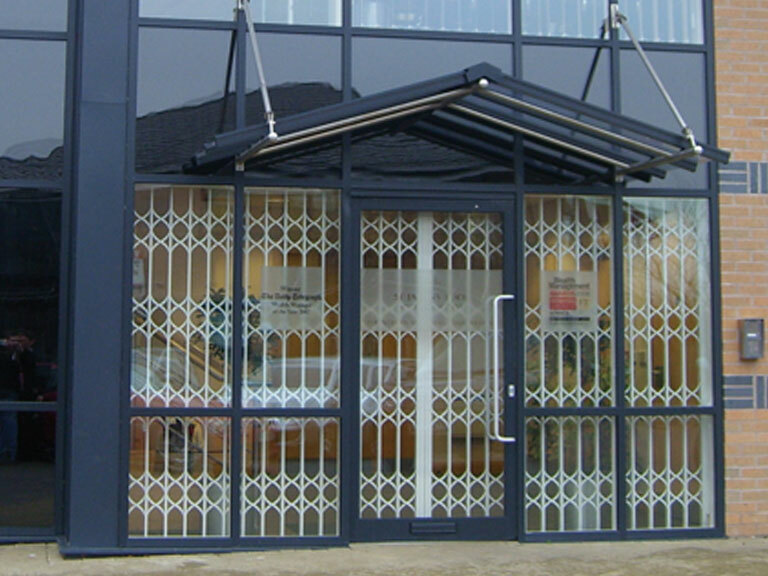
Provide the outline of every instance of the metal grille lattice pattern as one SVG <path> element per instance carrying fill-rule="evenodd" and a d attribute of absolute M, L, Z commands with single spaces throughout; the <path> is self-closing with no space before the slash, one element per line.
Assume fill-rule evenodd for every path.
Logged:
<path fill-rule="evenodd" d="M 132 405 L 159 407 L 212 407 L 229 405 L 231 392 L 231 362 L 229 350 L 231 341 L 231 297 L 233 205 L 231 190 L 194 187 L 140 186 L 135 190 L 132 339 Z"/>
<path fill-rule="evenodd" d="M 613 417 L 542 417 L 527 419 L 526 426 L 525 519 L 527 532 L 543 532 L 605 530 L 615 529 L 615 431 Z"/>
<path fill-rule="evenodd" d="M 229 502 L 230 492 L 229 455 L 229 424 L 227 420 L 214 418 L 137 417 L 131 419 L 131 444 L 129 489 L 129 534 L 134 537 L 224 537 L 229 535 Z"/>
<path fill-rule="evenodd" d="M 243 406 L 248 407 L 337 407 L 339 403 L 339 327 L 340 311 L 339 288 L 340 216 L 338 193 L 325 191 L 268 189 L 246 191 L 244 275 L 247 293 L 243 304 L 244 326 L 243 338 L 248 360 L 244 365 Z M 298 302 L 297 297 L 315 298 L 302 316 L 293 304 L 279 308 L 286 301 Z"/>
<path fill-rule="evenodd" d="M 713 482 L 714 478 L 712 417 L 691 415 L 670 417 L 654 416 L 635 417 L 627 419 L 627 430 L 628 470 L 626 478 L 627 488 L 627 521 L 629 529 L 705 528 L 714 526 Z"/>
<path fill-rule="evenodd" d="M 503 256 L 501 218 L 495 215 L 395 212 L 364 212 L 361 221 L 363 288 L 361 311 L 361 457 L 360 516 L 364 518 L 457 517 L 497 516 L 503 514 L 503 454 L 500 445 L 492 445 L 487 436 L 486 363 L 487 338 L 483 302 L 490 293 L 499 293 Z M 476 292 L 478 302 L 469 302 Z"/>
<path fill-rule="evenodd" d="M 695 406 L 711 404 L 711 368 L 708 358 L 711 348 L 708 214 L 706 200 L 652 199 L 629 199 L 625 201 L 624 239 L 625 343 L 629 361 L 626 372 L 626 401 L 633 406 Z"/>
<path fill-rule="evenodd" d="M 525 337 L 526 345 L 526 406 L 531 407 L 569 407 L 612 406 L 614 397 L 612 351 L 612 223 L 609 201 L 574 197 L 528 197 L 526 201 L 524 234 L 526 273 Z M 589 273 L 592 278 L 596 322 L 589 328 L 580 327 L 573 329 L 549 326 L 545 321 L 543 294 L 548 273 L 560 271 L 567 273 Z"/>
<path fill-rule="evenodd" d="M 248 536 L 284 537 L 289 536 L 337 536 L 339 531 L 339 464 L 338 421 L 331 419 L 268 418 L 256 419 L 245 419 L 243 428 L 242 525 L 242 534 Z"/>

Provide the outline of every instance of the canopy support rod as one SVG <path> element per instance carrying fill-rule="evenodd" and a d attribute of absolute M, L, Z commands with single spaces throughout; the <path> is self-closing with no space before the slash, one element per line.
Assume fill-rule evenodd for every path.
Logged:
<path fill-rule="evenodd" d="M 274 113 L 272 108 L 267 86 L 262 59 L 258 44 L 252 16 L 250 8 L 250 0 L 238 0 L 238 9 L 243 11 L 246 17 L 248 32 L 252 49 L 255 59 L 259 81 L 259 87 L 263 102 L 265 118 L 269 128 L 268 139 L 277 139 L 277 134 L 275 130 L 275 122 Z"/>
<path fill-rule="evenodd" d="M 692 130 L 685 121 L 657 73 L 654 68 L 647 55 L 632 31 L 628 23 L 628 18 L 619 11 L 619 4 L 612 1 L 609 5 L 611 27 L 616 30 L 622 28 L 631 41 L 642 61 L 680 126 L 683 134 L 689 140 L 692 149 L 696 149 L 698 145 Z"/>
<path fill-rule="evenodd" d="M 621 169 L 627 169 L 630 165 L 610 157 L 561 140 L 529 129 L 509 121 L 500 119 L 459 104 L 450 104 L 449 107 L 459 111 L 469 116 L 477 118 L 485 122 L 502 127 L 553 145 L 590 158 L 594 161 Z"/>
<path fill-rule="evenodd" d="M 393 119 L 440 108 L 450 103 L 476 91 L 487 87 L 488 82 L 484 77 L 477 82 L 470 86 L 396 105 L 383 109 L 335 121 L 274 138 L 264 137 L 236 158 L 236 163 L 244 163 L 257 155 L 279 150 L 297 141 L 304 143 L 326 138 L 349 131 L 375 125 Z"/>

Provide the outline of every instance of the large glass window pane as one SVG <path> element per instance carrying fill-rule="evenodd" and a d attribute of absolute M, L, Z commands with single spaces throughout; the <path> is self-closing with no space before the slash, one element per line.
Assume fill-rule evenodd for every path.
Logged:
<path fill-rule="evenodd" d="M 704 143 L 708 141 L 706 71 L 705 60 L 702 54 L 649 51 L 648 56 L 675 104 L 686 122 L 693 130 L 698 140 Z M 635 50 L 621 50 L 621 109 L 622 113 L 671 132 L 681 134 L 681 127 Z M 665 179 L 654 179 L 649 185 L 635 180 L 630 181 L 631 187 L 698 188 L 706 188 L 708 165 L 702 162 L 697 172 L 692 173 L 680 168 L 670 168 Z"/>
<path fill-rule="evenodd" d="M 607 47 L 603 49 L 537 45 L 524 45 L 523 50 L 523 79 L 578 99 L 582 99 L 586 91 L 587 97 L 584 101 L 609 109 L 611 105 L 610 90 L 610 52 Z M 596 55 L 598 55 L 597 67 L 591 81 L 589 81 L 590 68 Z"/>
<path fill-rule="evenodd" d="M 626 419 L 626 446 L 628 467 L 626 475 L 627 497 L 627 525 L 630 530 L 653 530 L 699 528 L 712 528 L 715 522 L 714 504 L 715 488 L 714 480 L 715 474 L 713 417 L 689 415 L 685 416 L 639 416 Z"/>
<path fill-rule="evenodd" d="M 0 527 L 20 527 L 53 528 L 55 508 L 55 477 L 56 411 L 42 412 L 19 412 L 0 410 Z"/>
<path fill-rule="evenodd" d="M 64 103 L 65 99 L 65 43 L 21 40 L 0 40 L 0 77 L 2 81 L 2 103 L 0 109 L 0 178 L 19 179 L 56 179 L 61 177 L 63 164 Z"/>
<path fill-rule="evenodd" d="M 522 29 L 524 34 L 537 36 L 591 38 L 600 37 L 600 30 L 602 22 L 608 15 L 608 0 L 522 0 Z"/>
<path fill-rule="evenodd" d="M 483 62 L 487 62 L 501 69 L 503 73 L 512 74 L 512 47 L 507 44 L 468 42 L 459 42 L 365 38 L 356 38 L 353 42 L 353 55 L 352 86 L 357 95 L 364 96 L 384 90 L 430 79 L 441 75 L 460 71 L 464 68 Z"/>
<path fill-rule="evenodd" d="M 646 0 L 619 0 L 620 11 L 628 17 L 628 23 L 633 33 L 639 40 L 658 42 L 695 43 L 703 43 L 703 8 L 701 0 L 673 0 L 650 2 Z M 628 39 L 626 35 L 622 32 L 623 38 Z"/>
<path fill-rule="evenodd" d="M 68 0 L 39 0 L 32 2 L 25 0 L 0 0 L 0 29 L 23 30 L 65 31 L 67 27 Z"/>
<path fill-rule="evenodd" d="M 0 372 L 0 401 L 56 401 L 58 339 L 60 228 L 61 194 L 55 191 L 8 189 L 0 189 Z"/>
<path fill-rule="evenodd" d="M 250 407 L 338 407 L 340 399 L 340 374 L 339 357 L 340 335 L 340 209 L 338 192 L 294 189 L 255 189 L 247 191 L 246 202 L 244 264 L 245 300 L 243 304 L 244 326 L 243 336 L 247 359 L 244 365 L 243 406 Z"/>
<path fill-rule="evenodd" d="M 525 433 L 526 460 L 525 481 L 525 524 L 527 533 L 609 530 L 616 529 L 615 425 L 613 417 L 590 417 L 544 417 L 527 419 Z"/>
<path fill-rule="evenodd" d="M 626 400 L 632 406 L 704 406 L 712 404 L 712 351 L 710 251 L 711 247 L 708 204 L 706 199 L 626 199 L 624 203 L 623 246 L 624 254 L 625 348 L 627 357 L 626 376 Z"/>
<path fill-rule="evenodd" d="M 248 418 L 243 421 L 243 464 L 241 529 L 244 536 L 272 537 L 299 537 L 338 536 L 340 528 L 339 420 L 329 418 Z"/>
<path fill-rule="evenodd" d="M 475 0 L 353 0 L 353 25 L 364 27 L 469 32 L 496 33 L 507 34 L 511 33 L 511 0 L 485 0 L 479 2 Z"/>
<path fill-rule="evenodd" d="M 525 329 L 526 351 L 525 383 L 526 405 L 532 407 L 582 407 L 609 406 L 614 403 L 613 334 L 613 252 L 611 206 L 610 200 L 593 197 L 555 196 L 549 197 L 528 197 L 525 201 Z"/>
<path fill-rule="evenodd" d="M 139 0 L 139 16 L 144 17 L 153 17 L 187 19 L 234 20 L 234 12 L 237 6 L 237 0 Z"/>
<path fill-rule="evenodd" d="M 341 22 L 342 0 L 252 0 L 251 5 L 252 14 L 255 21 L 265 23 L 323 25 L 340 26 Z"/>
<path fill-rule="evenodd" d="M 230 422 L 222 418 L 158 417 L 132 417 L 131 423 L 128 498 L 128 531 L 130 537 L 147 538 L 201 537 L 225 537 L 229 535 L 230 495 Z"/>
<path fill-rule="evenodd" d="M 228 73 L 227 65 L 233 32 L 147 28 L 139 31 L 139 47 L 136 140 L 136 170 L 142 172 L 178 172 L 184 164 L 218 133 L 233 129 L 235 120 L 234 75 L 234 62 L 225 98 Z"/>
<path fill-rule="evenodd" d="M 231 190 L 220 188 L 140 185 L 135 191 L 134 226 L 131 404 L 140 407 L 220 407 L 229 405 L 231 393 L 232 283 L 233 200 Z"/>

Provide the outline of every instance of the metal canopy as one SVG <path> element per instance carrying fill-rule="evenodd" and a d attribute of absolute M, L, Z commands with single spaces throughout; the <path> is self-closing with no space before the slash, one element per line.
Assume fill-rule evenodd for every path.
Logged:
<path fill-rule="evenodd" d="M 262 161 L 274 154 L 306 151 L 308 147 L 325 144 L 346 133 L 354 133 L 357 140 L 384 133 L 403 133 L 426 139 L 507 165 L 514 163 L 514 141 L 522 137 L 525 163 L 551 171 L 573 182 L 615 181 L 630 177 L 648 181 L 654 177 L 663 178 L 670 166 L 695 171 L 700 158 L 727 163 L 730 154 L 714 147 L 698 144 L 686 135 L 663 130 L 506 75 L 491 65 L 482 63 L 450 75 L 280 119 L 275 129 L 267 123 L 219 135 L 191 160 L 187 172 L 210 173 L 235 168 L 243 171 L 251 161 Z"/>

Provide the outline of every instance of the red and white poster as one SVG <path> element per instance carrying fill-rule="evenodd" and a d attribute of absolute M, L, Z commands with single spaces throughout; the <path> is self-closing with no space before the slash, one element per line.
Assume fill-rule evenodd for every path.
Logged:
<path fill-rule="evenodd" d="M 544 330 L 578 332 L 597 330 L 597 287 L 596 276 L 594 272 L 575 271 L 543 271 L 542 276 L 542 318 Z"/>

